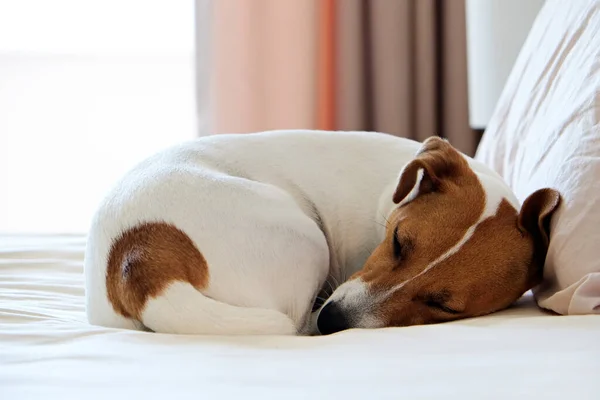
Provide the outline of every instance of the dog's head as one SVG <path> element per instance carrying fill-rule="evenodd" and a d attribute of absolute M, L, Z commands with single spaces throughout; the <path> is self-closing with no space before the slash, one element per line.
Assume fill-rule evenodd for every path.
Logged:
<path fill-rule="evenodd" d="M 508 307 L 525 292 L 541 282 L 549 240 L 549 220 L 561 201 L 559 194 L 551 189 L 541 189 L 530 195 L 518 211 L 506 197 L 510 192 L 498 178 L 476 173 L 462 155 L 443 139 L 432 137 L 425 141 L 417 155 L 402 171 L 393 198 L 397 206 L 388 218 L 385 238 L 369 257 L 363 268 L 335 291 L 319 313 L 317 323 L 320 333 L 327 334 L 350 328 L 371 328 L 435 323 L 483 315 Z"/>

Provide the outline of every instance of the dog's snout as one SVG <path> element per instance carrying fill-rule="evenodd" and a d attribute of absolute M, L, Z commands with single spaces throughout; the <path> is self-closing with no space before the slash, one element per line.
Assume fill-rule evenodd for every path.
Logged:
<path fill-rule="evenodd" d="M 330 334 L 344 330 L 349 328 L 348 321 L 345 316 L 338 304 L 332 301 L 323 308 L 319 314 L 317 321 L 317 326 L 320 333 L 325 335 Z"/>

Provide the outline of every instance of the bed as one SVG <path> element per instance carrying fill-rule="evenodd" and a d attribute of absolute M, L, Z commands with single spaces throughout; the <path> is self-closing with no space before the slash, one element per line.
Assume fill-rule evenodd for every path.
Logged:
<path fill-rule="evenodd" d="M 85 317 L 82 265 L 85 236 L 0 236 L 0 399 L 137 398 L 311 398 L 448 398 L 499 399 L 532 397 L 594 399 L 600 398 L 600 318 L 592 315 L 560 316 L 539 310 L 528 293 L 510 309 L 486 317 L 437 325 L 375 330 L 353 330 L 325 337 L 219 337 L 181 336 L 99 328 L 88 324 Z"/>

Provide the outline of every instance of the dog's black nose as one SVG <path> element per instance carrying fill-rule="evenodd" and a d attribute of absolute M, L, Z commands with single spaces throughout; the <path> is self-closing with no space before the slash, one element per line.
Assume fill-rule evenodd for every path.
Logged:
<path fill-rule="evenodd" d="M 347 320 L 340 308 L 336 303 L 332 301 L 327 304 L 320 312 L 317 321 L 317 326 L 321 334 L 325 335 L 330 334 L 344 330 L 350 328 Z"/>

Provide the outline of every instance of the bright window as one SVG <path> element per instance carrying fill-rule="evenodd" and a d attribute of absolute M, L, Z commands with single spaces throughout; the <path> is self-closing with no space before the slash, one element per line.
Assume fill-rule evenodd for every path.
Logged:
<path fill-rule="evenodd" d="M 196 136 L 194 60 L 194 0 L 0 0 L 0 232 L 86 232 L 97 203 L 118 177 L 143 158 L 163 147 Z"/>

